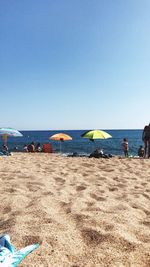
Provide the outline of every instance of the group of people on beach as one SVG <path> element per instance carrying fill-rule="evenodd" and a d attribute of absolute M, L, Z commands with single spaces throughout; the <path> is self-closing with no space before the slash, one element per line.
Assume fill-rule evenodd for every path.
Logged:
<path fill-rule="evenodd" d="M 31 142 L 31 143 L 27 145 L 27 144 L 24 145 L 23 150 L 25 152 L 41 152 L 42 150 L 40 143 L 37 143 L 36 146 L 34 142 Z"/>
<path fill-rule="evenodd" d="M 150 122 L 149 125 L 146 125 L 143 130 L 142 137 L 142 139 L 144 143 L 144 147 L 141 145 L 138 150 L 138 156 L 141 158 L 150 158 Z M 125 157 L 129 157 L 129 146 L 127 138 L 124 138 L 122 144 L 122 146 L 124 154 Z"/>

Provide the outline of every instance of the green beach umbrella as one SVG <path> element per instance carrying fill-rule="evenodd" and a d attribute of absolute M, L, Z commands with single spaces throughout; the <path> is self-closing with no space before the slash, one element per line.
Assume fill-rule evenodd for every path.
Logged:
<path fill-rule="evenodd" d="M 91 139 L 89 140 L 94 141 L 94 139 L 105 139 L 112 138 L 112 136 L 106 132 L 101 130 L 89 130 L 91 131 L 87 131 L 81 135 L 81 137 Z"/>
<path fill-rule="evenodd" d="M 89 140 L 94 142 L 95 139 L 107 139 L 112 137 L 111 135 L 104 131 L 100 130 L 89 130 L 91 131 L 87 131 L 81 135 L 81 137 L 86 138 L 90 139 Z"/>

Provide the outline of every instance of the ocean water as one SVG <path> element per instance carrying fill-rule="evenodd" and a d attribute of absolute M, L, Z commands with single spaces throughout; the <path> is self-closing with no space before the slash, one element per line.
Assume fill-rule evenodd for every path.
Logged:
<path fill-rule="evenodd" d="M 14 148 L 17 147 L 19 151 L 23 151 L 24 144 L 28 144 L 33 141 L 36 143 L 40 142 L 42 146 L 43 143 L 51 143 L 55 152 L 60 152 L 60 141 L 55 141 L 49 140 L 49 137 L 59 132 L 63 132 L 70 135 L 73 139 L 70 141 L 65 141 L 61 143 L 61 153 L 71 153 L 76 152 L 80 154 L 90 154 L 94 149 L 98 148 L 103 149 L 105 154 L 119 155 L 123 155 L 123 153 L 121 145 L 123 138 L 127 138 L 129 143 L 129 153 L 132 155 L 137 155 L 137 151 L 140 145 L 143 145 L 142 138 L 142 130 L 104 130 L 113 136 L 109 139 L 102 139 L 96 140 L 92 142 L 88 139 L 82 138 L 81 136 L 86 130 L 65 130 L 60 131 L 21 131 L 24 137 L 8 137 L 8 146 L 10 151 L 14 151 Z M 1 144 L 2 146 L 2 142 L 0 139 Z"/>

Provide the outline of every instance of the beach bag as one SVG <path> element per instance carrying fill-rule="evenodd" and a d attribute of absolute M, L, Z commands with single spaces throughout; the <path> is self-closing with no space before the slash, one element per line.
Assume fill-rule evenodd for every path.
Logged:
<path fill-rule="evenodd" d="M 53 152 L 52 149 L 52 145 L 48 143 L 47 144 L 43 144 L 43 152 L 48 153 L 52 153 Z"/>

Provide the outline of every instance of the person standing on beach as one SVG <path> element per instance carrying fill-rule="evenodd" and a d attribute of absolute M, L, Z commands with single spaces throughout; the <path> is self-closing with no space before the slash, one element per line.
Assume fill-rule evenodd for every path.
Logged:
<path fill-rule="evenodd" d="M 124 152 L 125 157 L 128 157 L 128 151 L 129 149 L 128 144 L 128 140 L 125 138 L 124 138 L 122 143 L 122 147 Z"/>
<path fill-rule="evenodd" d="M 144 151 L 144 156 L 146 159 L 146 155 L 149 159 L 150 157 L 150 122 L 148 126 L 147 124 L 144 128 L 142 135 L 142 139 L 144 143 L 145 146 Z"/>

